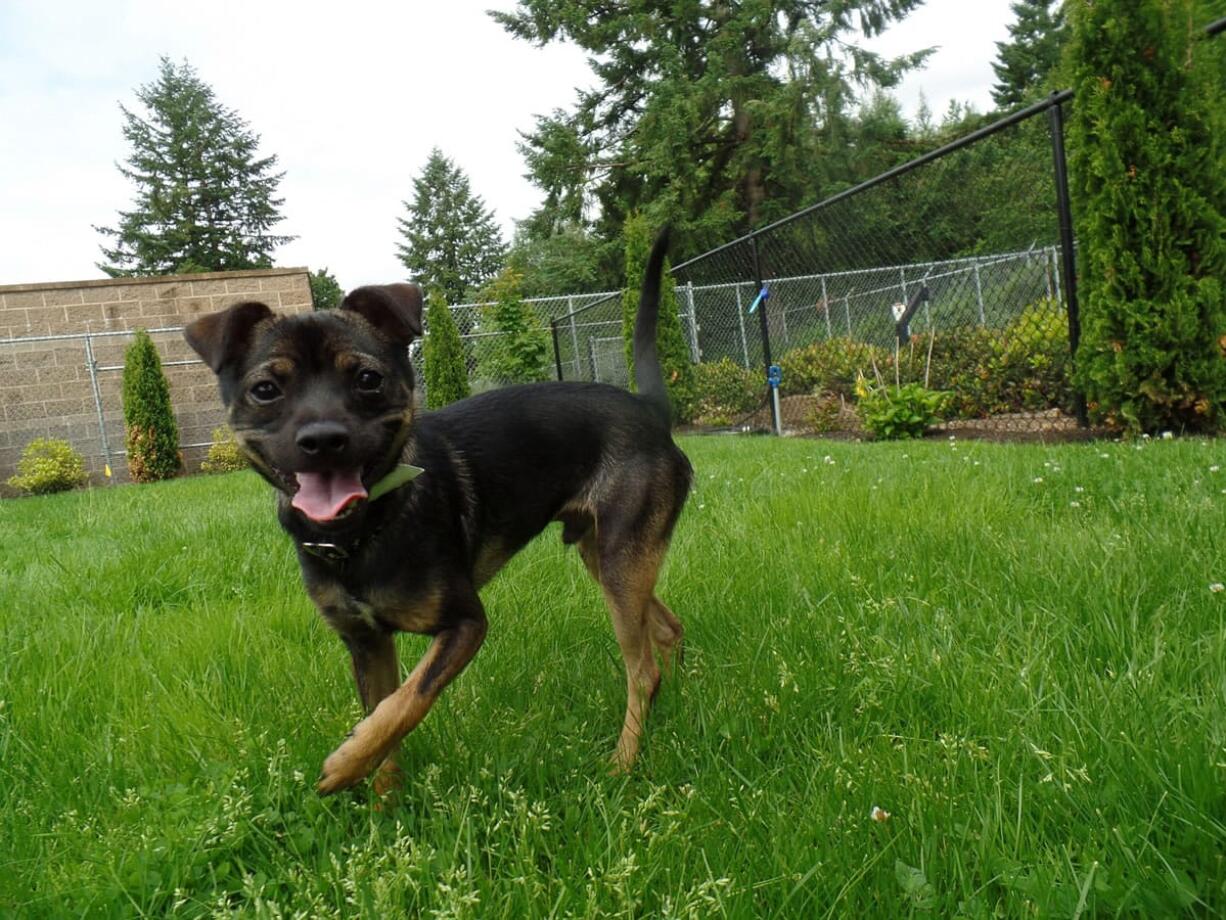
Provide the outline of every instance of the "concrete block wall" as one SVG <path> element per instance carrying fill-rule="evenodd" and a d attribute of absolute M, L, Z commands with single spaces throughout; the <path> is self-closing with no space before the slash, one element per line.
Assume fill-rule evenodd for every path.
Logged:
<path fill-rule="evenodd" d="M 0 286 L 0 484 L 13 473 L 22 448 L 38 436 L 67 439 L 84 457 L 92 478 L 99 479 L 106 461 L 85 336 L 89 332 L 112 470 L 118 479 L 126 479 L 121 383 L 124 352 L 137 328 L 173 330 L 150 333 L 164 363 L 183 445 L 205 444 L 224 419 L 214 377 L 187 346 L 178 330 L 196 317 L 245 300 L 260 300 L 282 314 L 311 310 L 307 268 L 292 268 L 171 276 Z M 206 448 L 184 447 L 186 469 L 197 469 Z M 67 335 L 73 337 L 48 340 L 37 337 Z"/>

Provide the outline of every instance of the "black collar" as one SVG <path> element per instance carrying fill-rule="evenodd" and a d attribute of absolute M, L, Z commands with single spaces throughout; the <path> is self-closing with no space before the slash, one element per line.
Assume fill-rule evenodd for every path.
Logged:
<path fill-rule="evenodd" d="M 338 570 L 343 570 L 358 553 L 362 546 L 371 543 L 395 516 L 394 512 L 389 514 L 371 530 L 361 534 L 346 542 L 314 542 L 300 541 L 299 545 L 304 552 L 317 558 Z M 410 482 L 423 472 L 422 468 L 406 464 L 400 464 L 371 488 L 367 501 L 371 503 Z"/>

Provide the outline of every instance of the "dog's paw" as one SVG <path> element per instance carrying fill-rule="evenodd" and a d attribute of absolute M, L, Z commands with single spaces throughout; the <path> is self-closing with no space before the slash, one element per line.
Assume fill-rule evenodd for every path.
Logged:
<path fill-rule="evenodd" d="M 369 775 L 385 758 L 391 746 L 381 742 L 376 733 L 368 724 L 369 718 L 358 725 L 343 744 L 330 754 L 323 764 L 316 788 L 319 795 L 328 795 L 357 785 Z"/>

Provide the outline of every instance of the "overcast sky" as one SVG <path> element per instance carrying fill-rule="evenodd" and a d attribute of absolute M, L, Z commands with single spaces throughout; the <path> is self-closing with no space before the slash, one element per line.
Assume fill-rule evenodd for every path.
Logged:
<path fill-rule="evenodd" d="M 537 48 L 509 36 L 484 13 L 487 8 L 512 9 L 512 0 L 285 2 L 269 0 L 214 0 L 206 5 L 146 0 L 0 0 L 0 284 L 97 278 L 101 238 L 92 225 L 114 225 L 118 209 L 129 207 L 133 190 L 114 166 L 128 155 L 118 103 L 137 108 L 132 90 L 156 78 L 159 55 L 189 60 L 223 104 L 236 110 L 262 138 L 261 152 L 279 156 L 285 221 L 274 231 L 298 237 L 276 252 L 277 265 L 328 267 L 346 288 L 405 277 L 395 255 L 398 216 L 432 147 L 438 146 L 463 169 L 510 236 L 513 220 L 527 216 L 541 198 L 524 177 L 517 132 L 531 130 L 534 115 L 571 105 L 575 87 L 591 84 L 583 53 L 568 46 Z M 923 72 L 912 76 L 897 94 L 912 116 L 921 90 L 938 116 L 955 97 L 987 110 L 994 76 L 990 65 L 1012 19 L 1008 0 L 928 0 L 925 6 L 869 46 L 889 55 L 940 45 Z"/>

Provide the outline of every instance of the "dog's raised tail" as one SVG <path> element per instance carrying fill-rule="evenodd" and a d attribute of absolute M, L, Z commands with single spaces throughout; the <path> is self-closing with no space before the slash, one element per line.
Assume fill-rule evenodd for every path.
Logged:
<path fill-rule="evenodd" d="M 671 407 L 657 350 L 657 337 L 663 264 L 667 254 L 670 237 L 670 228 L 666 225 L 660 232 L 653 245 L 647 263 L 636 318 L 633 344 L 635 384 L 638 392 L 661 411 L 667 418 L 671 418 Z"/>

